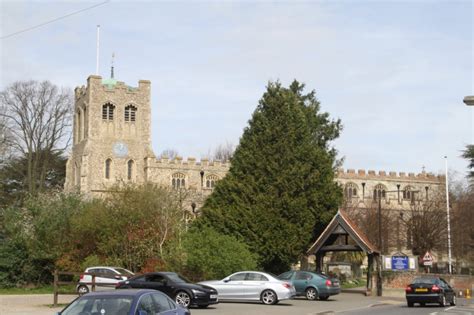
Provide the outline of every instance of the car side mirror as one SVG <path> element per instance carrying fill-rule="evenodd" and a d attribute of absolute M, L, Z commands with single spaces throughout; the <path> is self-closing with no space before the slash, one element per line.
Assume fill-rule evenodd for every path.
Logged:
<path fill-rule="evenodd" d="M 162 282 L 162 283 L 164 286 L 168 285 L 168 280 L 164 279 Z"/>
<path fill-rule="evenodd" d="M 230 281 L 230 278 L 224 278 L 223 281 L 224 282 L 226 283 Z"/>

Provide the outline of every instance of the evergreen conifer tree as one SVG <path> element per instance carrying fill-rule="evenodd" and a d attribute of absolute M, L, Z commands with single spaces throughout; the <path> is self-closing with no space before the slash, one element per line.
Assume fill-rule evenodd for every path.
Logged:
<path fill-rule="evenodd" d="M 268 271 L 276 273 L 286 270 L 305 252 L 316 233 L 320 232 L 333 216 L 342 199 L 342 192 L 335 180 L 336 151 L 331 145 L 331 141 L 338 137 L 342 127 L 340 120 L 331 120 L 328 113 L 322 113 L 314 91 L 304 95 L 304 85 L 294 81 L 287 89 L 278 82 L 270 82 L 252 117 L 242 136 L 234 154 L 229 172 L 217 185 L 214 192 L 206 201 L 202 209 L 202 216 L 195 222 L 197 226 L 209 226 L 222 233 L 233 235 L 246 243 L 252 251 L 258 254 L 260 267 Z"/>

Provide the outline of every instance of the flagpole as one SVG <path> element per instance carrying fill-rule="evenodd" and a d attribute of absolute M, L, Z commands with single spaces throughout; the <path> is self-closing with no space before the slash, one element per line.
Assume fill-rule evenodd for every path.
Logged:
<path fill-rule="evenodd" d="M 97 25 L 97 30 L 96 47 L 96 75 L 99 75 L 99 49 L 100 31 L 100 25 Z"/>

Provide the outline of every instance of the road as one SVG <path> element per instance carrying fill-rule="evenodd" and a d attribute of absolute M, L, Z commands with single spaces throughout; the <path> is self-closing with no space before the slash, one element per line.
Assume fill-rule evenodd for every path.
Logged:
<path fill-rule="evenodd" d="M 399 315 L 447 315 L 451 314 L 462 315 L 466 314 L 474 315 L 474 305 L 472 300 L 468 301 L 458 298 L 458 306 L 442 308 L 434 306 L 407 308 L 404 298 L 366 297 L 360 294 L 348 293 L 343 293 L 331 298 L 327 301 L 308 301 L 302 297 L 287 301 L 282 301 L 276 305 L 269 306 L 258 303 L 228 303 L 222 302 L 207 309 L 191 309 L 193 315 L 271 315 L 330 315 L 334 314 L 349 315 L 370 315 L 374 314 Z M 0 315 L 51 315 L 61 310 L 61 308 L 52 308 L 52 295 L 0 295 Z M 60 303 L 66 303 L 75 297 L 73 296 L 60 296 Z"/>

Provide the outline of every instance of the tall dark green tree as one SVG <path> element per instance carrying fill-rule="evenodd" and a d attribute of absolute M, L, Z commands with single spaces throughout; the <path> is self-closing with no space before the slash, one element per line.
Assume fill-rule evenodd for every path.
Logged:
<path fill-rule="evenodd" d="M 471 179 L 471 180 L 474 185 L 474 144 L 472 144 L 466 146 L 466 150 L 464 151 L 463 152 L 462 157 L 468 160 L 469 162 L 468 169 L 469 167 L 470 171 L 468 174 L 468 178 Z"/>
<path fill-rule="evenodd" d="M 219 182 L 213 193 L 206 201 L 202 209 L 202 215 L 196 222 L 197 226 L 209 226 L 222 233 L 232 235 L 245 242 L 253 252 L 258 254 L 260 268 L 276 273 L 285 270 L 307 250 L 309 243 L 314 237 L 331 219 L 342 199 L 342 191 L 335 182 L 336 151 L 331 145 L 331 141 L 338 137 L 342 127 L 339 120 L 331 120 L 328 113 L 322 113 L 314 91 L 304 94 L 304 85 L 294 81 L 287 89 L 278 82 L 274 83 L 270 82 L 249 123 L 232 158 L 232 165 L 226 177 Z"/>

